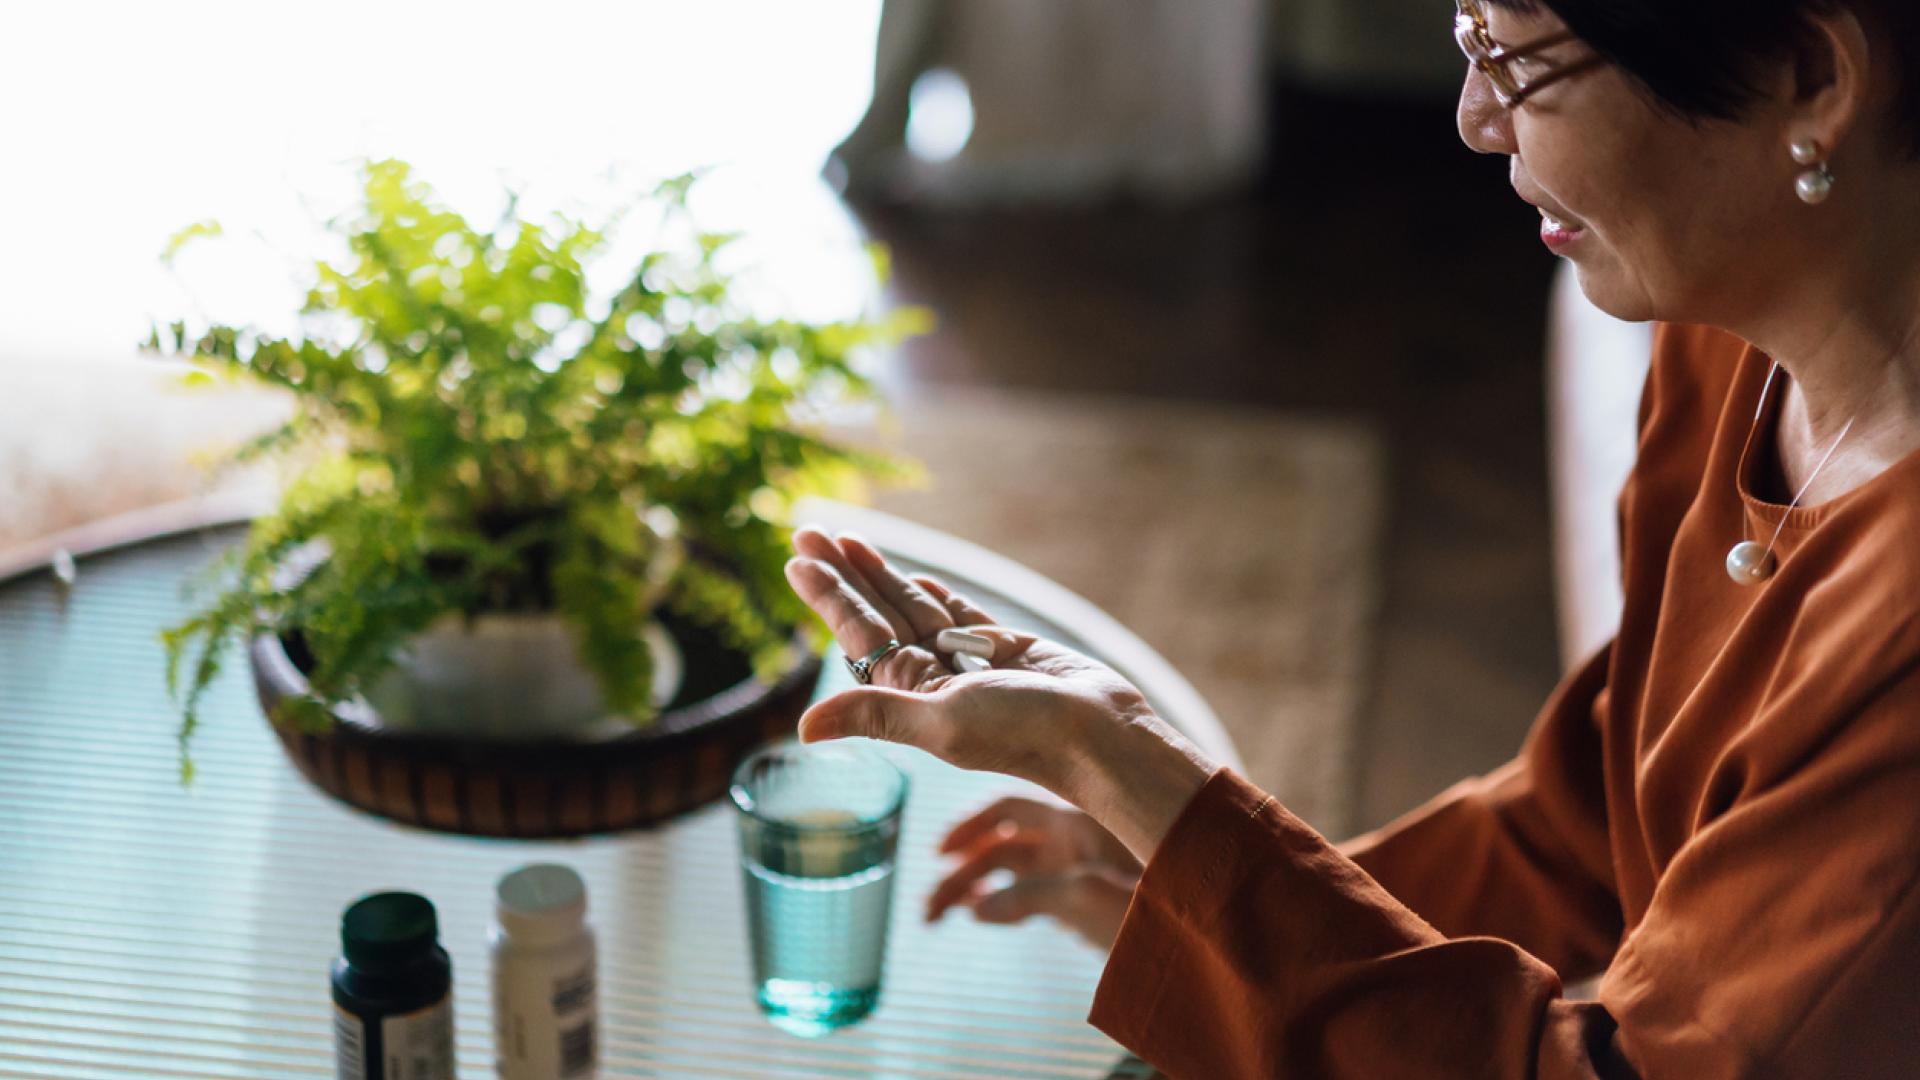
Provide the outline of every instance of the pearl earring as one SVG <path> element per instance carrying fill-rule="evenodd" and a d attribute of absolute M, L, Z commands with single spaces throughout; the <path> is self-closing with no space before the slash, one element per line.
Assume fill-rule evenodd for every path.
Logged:
<path fill-rule="evenodd" d="M 1795 182 L 1796 194 L 1805 204 L 1816 205 L 1825 201 L 1831 193 L 1835 179 L 1823 159 L 1823 150 L 1818 141 L 1810 139 L 1794 140 L 1790 147 L 1790 153 L 1795 163 L 1812 167 L 1797 176 Z"/>

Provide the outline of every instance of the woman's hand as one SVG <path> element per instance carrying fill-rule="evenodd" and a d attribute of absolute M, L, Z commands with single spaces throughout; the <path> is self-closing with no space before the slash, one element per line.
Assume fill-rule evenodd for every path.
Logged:
<path fill-rule="evenodd" d="M 954 906 L 967 907 L 982 923 L 1016 923 L 1038 914 L 1053 917 L 1101 951 L 1112 949 L 1143 867 L 1110 832 L 1080 811 L 1019 797 L 1006 797 L 990 805 L 953 827 L 939 850 L 960 860 L 927 897 L 926 920 L 935 922 Z M 1012 874 L 1011 882 L 999 888 L 987 887 L 985 880 L 999 870 Z"/>
<path fill-rule="evenodd" d="M 1195 748 L 1156 716 L 1138 690 L 1107 666 L 1057 644 L 996 626 L 985 612 L 932 579 L 901 576 L 869 545 L 851 535 L 834 540 L 816 528 L 795 532 L 796 557 L 787 566 L 787 577 L 803 600 L 822 615 L 848 656 L 864 657 L 895 639 L 903 645 L 875 663 L 870 686 L 844 692 L 816 704 L 799 721 L 803 742 L 862 735 L 919 747 L 962 768 L 1000 772 L 1035 782 L 1085 810 L 1143 862 L 1213 768 Z M 954 675 L 930 646 L 940 629 L 961 626 L 993 642 L 992 671 Z"/>

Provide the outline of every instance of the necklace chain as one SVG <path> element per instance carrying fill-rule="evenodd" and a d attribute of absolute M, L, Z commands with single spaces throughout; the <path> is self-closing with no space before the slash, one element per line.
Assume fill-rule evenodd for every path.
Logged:
<path fill-rule="evenodd" d="M 1784 528 L 1787 515 L 1797 508 L 1802 499 L 1846 437 L 1857 418 L 1857 412 L 1847 423 L 1799 489 L 1794 495 L 1766 547 L 1762 565 L 1766 565 Z M 1779 362 L 1775 360 L 1762 390 L 1754 422 L 1756 426 L 1764 413 L 1771 387 L 1780 368 Z"/>

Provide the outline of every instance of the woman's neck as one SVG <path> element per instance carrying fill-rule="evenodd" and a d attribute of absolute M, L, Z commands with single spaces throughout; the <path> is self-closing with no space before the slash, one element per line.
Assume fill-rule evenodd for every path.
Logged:
<path fill-rule="evenodd" d="M 1920 265 L 1884 266 L 1832 281 L 1828 298 L 1811 289 L 1800 303 L 1780 306 L 1754 333 L 1742 335 L 1779 363 L 1788 380 L 1773 440 L 1786 486 L 1795 492 L 1812 479 L 1802 505 L 1816 505 L 1855 488 L 1920 447 Z M 1834 453 L 1823 469 L 1818 466 L 1832 448 Z"/>

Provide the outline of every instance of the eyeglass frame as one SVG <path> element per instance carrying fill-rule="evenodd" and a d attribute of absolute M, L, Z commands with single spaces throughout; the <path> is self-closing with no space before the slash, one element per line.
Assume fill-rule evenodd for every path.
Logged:
<path fill-rule="evenodd" d="M 1508 66 L 1515 61 L 1532 58 L 1542 51 L 1578 39 L 1572 31 L 1564 31 L 1511 47 L 1499 43 L 1491 37 L 1480 0 L 1456 0 L 1455 40 L 1473 68 L 1487 78 L 1502 108 L 1516 109 L 1530 97 L 1549 86 L 1603 65 L 1606 59 L 1596 53 L 1578 61 L 1553 68 L 1522 85 Z"/>

